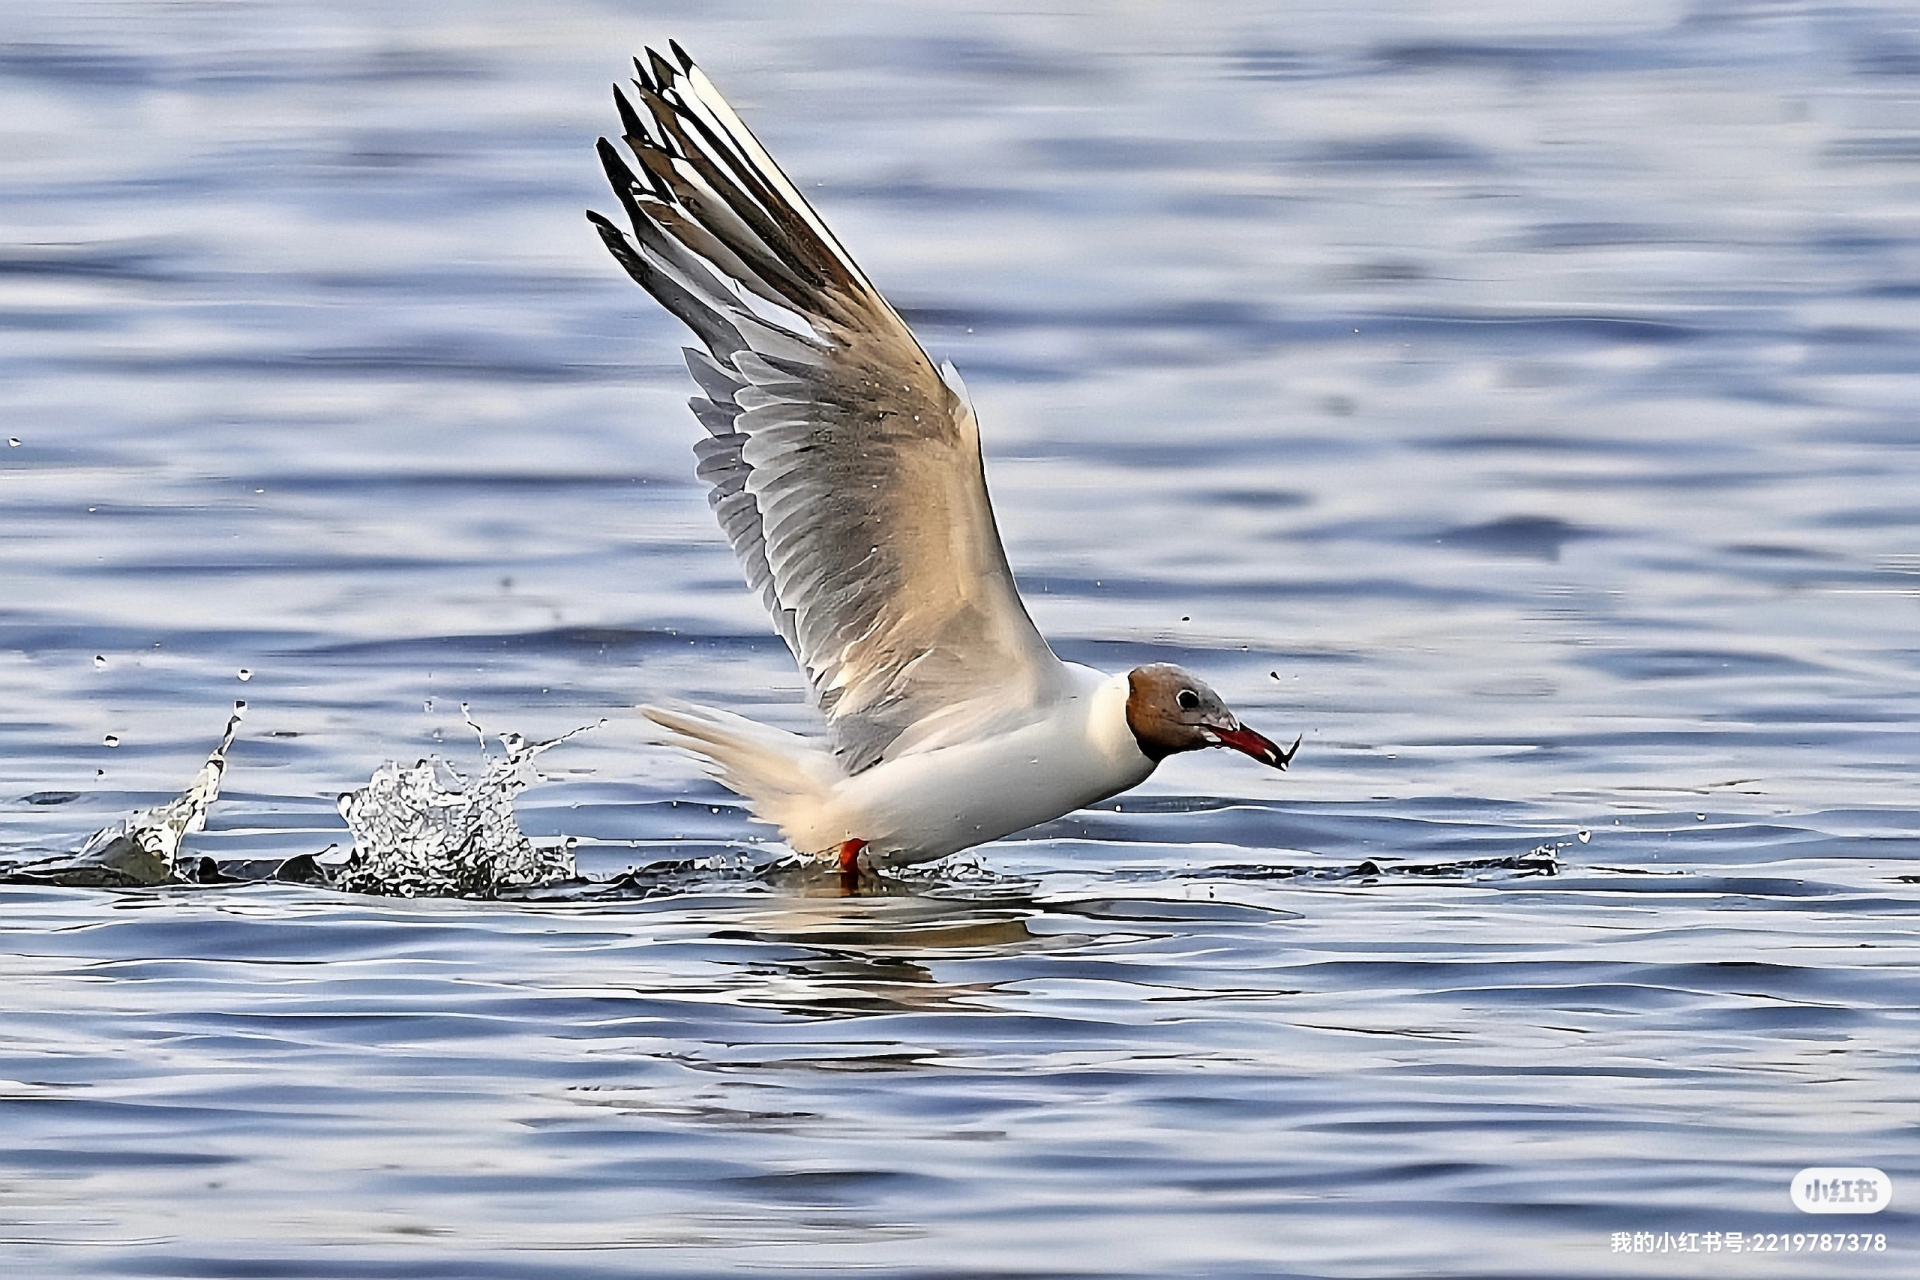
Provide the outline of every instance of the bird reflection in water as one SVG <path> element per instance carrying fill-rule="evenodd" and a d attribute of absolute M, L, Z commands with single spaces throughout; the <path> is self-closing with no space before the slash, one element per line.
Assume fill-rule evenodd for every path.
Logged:
<path fill-rule="evenodd" d="M 1040 911 L 1023 885 L 1018 893 L 997 892 L 990 898 L 927 896 L 926 887 L 883 877 L 858 896 L 841 896 L 838 873 L 821 870 L 813 878 L 826 882 L 819 893 L 784 893 L 769 907 L 712 936 L 789 948 L 789 954 L 770 962 L 764 950 L 740 972 L 747 979 L 733 994 L 740 1002 L 808 1017 L 847 1017 L 942 1008 L 987 1007 L 996 984 L 942 981 L 930 966 L 974 953 L 999 955 L 1050 940 L 1032 931 L 1027 921 Z"/>

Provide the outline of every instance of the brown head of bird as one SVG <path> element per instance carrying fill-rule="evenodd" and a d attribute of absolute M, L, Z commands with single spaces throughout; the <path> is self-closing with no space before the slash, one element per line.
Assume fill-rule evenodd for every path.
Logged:
<path fill-rule="evenodd" d="M 1243 725 L 1214 690 L 1189 672 L 1173 664 L 1157 663 L 1134 668 L 1129 674 L 1129 693 L 1125 717 L 1142 753 L 1157 763 L 1171 754 L 1217 746 L 1237 750 L 1275 768 L 1284 770 L 1298 751 L 1299 740 L 1284 750 L 1260 733 Z"/>

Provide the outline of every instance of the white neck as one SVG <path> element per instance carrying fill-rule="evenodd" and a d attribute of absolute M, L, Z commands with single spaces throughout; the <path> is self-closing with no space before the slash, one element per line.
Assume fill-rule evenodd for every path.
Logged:
<path fill-rule="evenodd" d="M 1127 717 L 1127 706 L 1131 690 L 1128 674 L 1108 675 L 1069 663 L 1077 676 L 1083 671 L 1097 678 L 1098 682 L 1092 690 L 1087 726 L 1088 741 L 1124 774 L 1137 768 L 1146 770 L 1139 776 L 1143 779 L 1157 764 L 1142 751 Z"/>

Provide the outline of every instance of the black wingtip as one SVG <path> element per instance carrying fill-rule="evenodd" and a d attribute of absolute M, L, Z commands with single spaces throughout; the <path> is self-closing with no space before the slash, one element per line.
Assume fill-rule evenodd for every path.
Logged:
<path fill-rule="evenodd" d="M 635 265 L 635 254 L 624 232 L 603 215 L 592 209 L 586 209 L 585 215 L 588 222 L 592 225 L 602 242 L 620 264 L 637 283 L 645 283 Z"/>
<path fill-rule="evenodd" d="M 596 150 L 610 184 L 626 203 L 630 201 L 632 192 L 639 184 L 637 178 L 616 149 L 604 136 L 596 142 Z"/>
<path fill-rule="evenodd" d="M 658 90 L 663 91 L 670 87 L 678 74 L 672 65 L 654 49 L 648 48 L 645 52 Z"/>
<path fill-rule="evenodd" d="M 1280 753 L 1279 759 L 1274 766 L 1284 771 L 1296 756 L 1303 739 L 1303 734 L 1297 736 L 1295 742 L 1291 747 Z"/>
<path fill-rule="evenodd" d="M 647 69 L 640 57 L 636 56 L 632 59 L 637 81 L 643 88 L 656 89 L 659 87 L 652 83 Z"/>
<path fill-rule="evenodd" d="M 693 60 L 676 40 L 669 39 L 669 49 L 681 65 L 683 71 L 691 73 L 694 69 L 695 65 Z"/>
<path fill-rule="evenodd" d="M 616 106 L 621 122 L 624 136 L 645 138 L 649 137 L 641 120 L 631 102 L 619 85 L 615 83 L 613 90 Z"/>

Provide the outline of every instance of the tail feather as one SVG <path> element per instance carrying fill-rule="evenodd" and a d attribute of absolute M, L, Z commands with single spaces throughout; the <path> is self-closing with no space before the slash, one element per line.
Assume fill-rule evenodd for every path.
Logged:
<path fill-rule="evenodd" d="M 704 758 L 711 776 L 745 799 L 756 818 L 778 827 L 790 845 L 802 853 L 818 853 L 814 830 L 833 786 L 843 776 L 833 756 L 810 739 L 721 710 L 689 704 L 668 706 L 648 705 L 639 708 L 645 717 L 668 731 L 666 742 Z"/>

